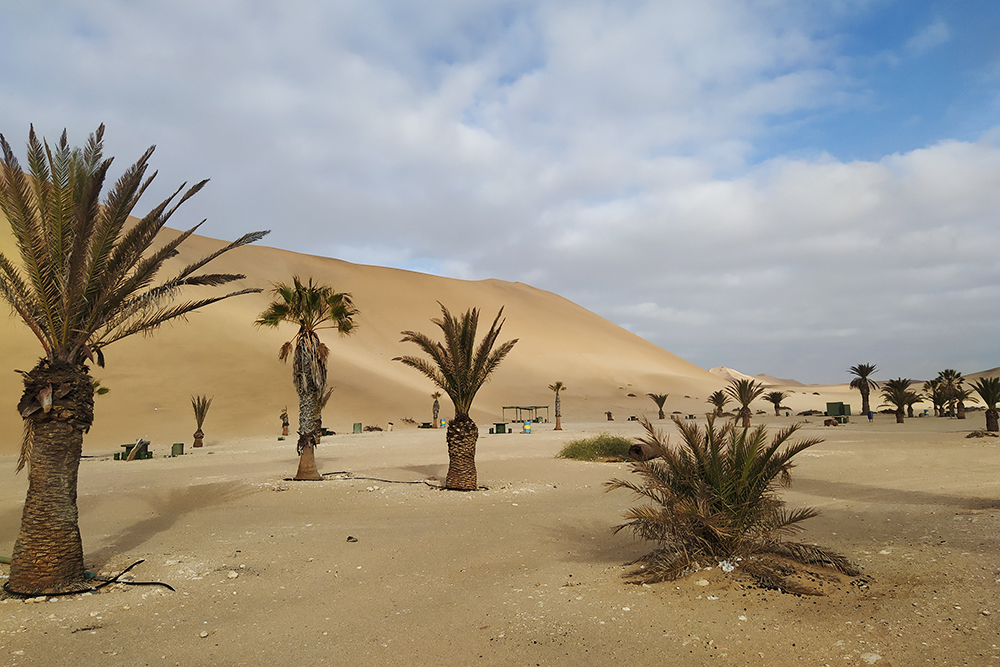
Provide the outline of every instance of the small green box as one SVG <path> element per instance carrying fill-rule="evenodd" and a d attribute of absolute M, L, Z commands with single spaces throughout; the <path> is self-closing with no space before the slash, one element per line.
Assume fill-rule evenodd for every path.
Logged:
<path fill-rule="evenodd" d="M 362 433 L 363 429 L 363 424 L 361 423 L 354 423 L 353 426 L 353 433 L 357 434 Z"/>

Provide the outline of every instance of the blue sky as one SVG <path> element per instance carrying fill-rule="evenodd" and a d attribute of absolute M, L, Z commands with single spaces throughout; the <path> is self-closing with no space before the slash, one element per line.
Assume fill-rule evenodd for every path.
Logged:
<path fill-rule="evenodd" d="M 123 167 L 154 143 L 159 176 L 147 204 L 184 182 L 210 176 L 211 184 L 184 208 L 192 224 L 206 216 L 205 234 L 231 240 L 246 230 L 271 228 L 268 244 L 291 250 L 466 279 L 501 278 L 556 292 L 705 368 L 720 365 L 809 382 L 845 382 L 847 367 L 864 361 L 878 364 L 881 376 L 931 377 L 947 366 L 969 373 L 999 366 L 1000 234 L 1000 5 L 991 1 L 815 0 L 594 1 L 556 0 L 258 2 L 181 0 L 173 3 L 98 0 L 22 3 L 1 9 L 0 131 L 16 146 L 23 146 L 29 124 L 53 140 L 66 127 L 74 144 L 105 122 L 107 150 Z"/>

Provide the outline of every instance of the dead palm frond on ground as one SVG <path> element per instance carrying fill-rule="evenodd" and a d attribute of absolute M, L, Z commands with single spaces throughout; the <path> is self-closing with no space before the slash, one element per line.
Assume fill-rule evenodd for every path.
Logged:
<path fill-rule="evenodd" d="M 641 420 L 647 433 L 637 441 L 659 453 L 661 457 L 631 464 L 640 481 L 613 479 L 606 483 L 607 490 L 628 489 L 648 503 L 631 507 L 625 514 L 626 522 L 616 527 L 615 531 L 630 530 L 636 537 L 657 543 L 657 548 L 632 564 L 639 566 L 626 574 L 633 582 L 652 583 L 672 580 L 698 569 L 728 562 L 767 586 L 808 594 L 794 583 L 795 574 L 804 566 L 827 567 L 852 576 L 859 572 L 844 556 L 819 546 L 784 539 L 801 531 L 801 523 L 819 514 L 814 508 L 787 509 L 778 494 L 779 488 L 790 484 L 793 457 L 822 441 L 818 439 L 792 440 L 800 425 L 795 424 L 781 430 L 769 439 L 764 425 L 751 429 L 737 427 L 731 422 L 719 428 L 711 417 L 705 428 L 673 417 L 681 437 L 679 446 L 671 446 L 667 437 L 646 419 Z"/>

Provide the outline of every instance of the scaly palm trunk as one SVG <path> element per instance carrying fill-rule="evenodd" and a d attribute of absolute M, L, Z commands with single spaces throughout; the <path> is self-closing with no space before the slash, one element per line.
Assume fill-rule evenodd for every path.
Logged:
<path fill-rule="evenodd" d="M 957 419 L 966 419 L 966 408 L 963 401 L 957 401 Z"/>
<path fill-rule="evenodd" d="M 740 411 L 740 415 L 742 419 L 742 424 L 743 428 L 749 428 L 751 421 L 752 413 L 749 407 L 743 407 Z"/>
<path fill-rule="evenodd" d="M 297 472 L 294 479 L 299 480 L 318 480 L 322 479 L 316 466 L 314 452 L 317 441 L 315 427 L 316 423 L 315 416 L 318 406 L 317 395 L 315 391 L 310 391 L 306 386 L 299 390 L 300 405 L 299 410 L 299 425 L 297 449 L 300 458 Z"/>
<path fill-rule="evenodd" d="M 455 417 L 448 425 L 446 436 L 449 456 L 449 467 L 446 478 L 445 487 L 449 489 L 462 490 L 474 490 L 478 489 L 475 461 L 476 444 L 479 434 L 477 426 L 468 414 L 457 413 Z"/>
<path fill-rule="evenodd" d="M 1000 412 L 995 408 L 990 408 L 986 410 L 986 430 L 992 432 L 1000 432 Z"/>
<path fill-rule="evenodd" d="M 86 368 L 81 366 L 58 365 L 53 368 L 45 360 L 24 377 L 25 390 L 18 408 L 21 412 L 38 401 L 39 391 L 52 387 L 52 406 L 47 413 L 40 409 L 26 418 L 31 450 L 28 459 L 28 486 L 20 530 L 13 549 L 8 588 L 13 592 L 25 594 L 49 594 L 73 592 L 90 588 L 85 579 L 82 543 L 78 522 L 77 489 L 79 465 L 82 453 L 83 435 L 93 422 L 93 385 Z"/>
<path fill-rule="evenodd" d="M 861 410 L 861 414 L 867 416 L 870 411 L 870 390 L 868 386 L 862 386 L 859 390 L 861 395 L 862 403 Z"/>
<path fill-rule="evenodd" d="M 560 397 L 558 393 L 556 393 L 555 400 L 555 410 L 556 424 L 554 430 L 562 430 L 561 423 L 561 401 Z"/>
<path fill-rule="evenodd" d="M 193 435 L 194 439 L 193 447 L 196 448 L 203 447 L 203 439 L 205 435 L 200 426 Z"/>
<path fill-rule="evenodd" d="M 439 429 L 439 422 L 440 404 L 436 398 L 432 406 L 432 414 L 433 418 L 432 423 L 432 428 Z"/>
<path fill-rule="evenodd" d="M 904 409 L 900 406 L 895 413 L 896 419 L 896 423 L 900 424 L 904 423 Z"/>

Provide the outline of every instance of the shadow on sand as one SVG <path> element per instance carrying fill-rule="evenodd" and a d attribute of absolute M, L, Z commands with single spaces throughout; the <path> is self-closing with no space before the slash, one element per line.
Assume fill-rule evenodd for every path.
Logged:
<path fill-rule="evenodd" d="M 966 497 L 932 493 L 924 491 L 895 489 L 851 483 L 800 477 L 796 477 L 792 488 L 797 492 L 840 500 L 850 500 L 871 503 L 943 506 L 969 510 L 1000 509 L 1000 500 L 994 498 Z"/>

